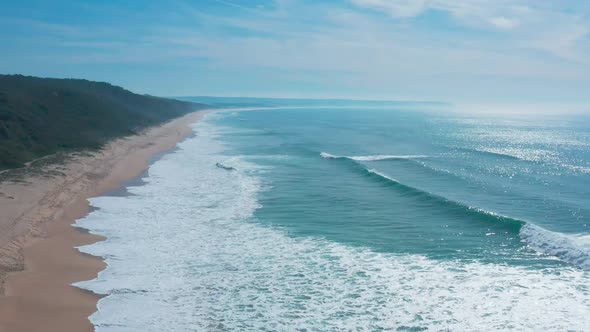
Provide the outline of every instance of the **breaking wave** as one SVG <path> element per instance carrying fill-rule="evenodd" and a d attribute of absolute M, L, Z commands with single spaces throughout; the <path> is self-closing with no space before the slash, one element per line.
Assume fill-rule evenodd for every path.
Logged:
<path fill-rule="evenodd" d="M 414 199 L 427 201 L 431 204 L 435 204 L 444 209 L 462 210 L 465 215 L 475 216 L 479 218 L 492 223 L 498 227 L 506 228 L 519 235 L 522 240 L 530 248 L 542 254 L 554 257 L 585 270 L 590 270 L 590 240 L 584 241 L 585 237 L 551 231 L 527 221 L 512 218 L 479 208 L 475 207 L 405 184 L 386 174 L 373 169 L 369 169 L 358 163 L 351 162 L 353 169 L 393 187 L 407 195 L 411 195 Z M 343 158 L 355 161 L 351 158 Z"/>
<path fill-rule="evenodd" d="M 590 270 L 590 237 L 587 235 L 570 235 L 558 232 L 551 231 L 530 223 L 526 223 L 521 229 L 519 233 L 520 237 L 533 249 L 544 254 L 554 256 L 564 261 L 579 267 L 585 270 Z"/>
<path fill-rule="evenodd" d="M 579 236 L 550 231 L 527 221 L 520 220 L 500 215 L 496 213 L 467 205 L 417 188 L 406 185 L 387 175 L 372 169 L 366 169 L 367 173 L 374 175 L 389 182 L 401 190 L 415 193 L 417 197 L 421 197 L 432 201 L 437 201 L 443 208 L 450 206 L 463 208 L 467 214 L 476 214 L 488 220 L 491 219 L 498 222 L 508 223 L 515 226 L 514 230 L 517 231 L 522 240 L 532 249 L 542 254 L 556 257 L 563 261 L 576 266 L 585 270 L 590 270 L 590 239 L 586 236 Z"/>
<path fill-rule="evenodd" d="M 356 161 L 377 161 L 397 159 L 410 159 L 427 158 L 430 156 L 422 155 L 378 155 L 356 156 L 339 156 L 330 154 L 325 152 L 320 152 L 320 156 L 326 159 L 348 159 Z"/>

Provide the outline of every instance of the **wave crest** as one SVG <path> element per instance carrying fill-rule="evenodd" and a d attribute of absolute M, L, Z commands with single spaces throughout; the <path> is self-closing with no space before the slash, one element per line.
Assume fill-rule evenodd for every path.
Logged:
<path fill-rule="evenodd" d="M 330 154 L 325 152 L 321 152 L 320 155 L 322 158 L 329 159 L 347 159 L 357 161 L 376 161 L 396 159 L 409 159 L 428 158 L 428 155 L 378 155 L 356 156 L 339 156 Z"/>
<path fill-rule="evenodd" d="M 550 231 L 530 223 L 526 223 L 521 229 L 519 233 L 520 237 L 527 243 L 529 247 L 540 253 L 556 257 L 563 261 L 567 262 L 586 270 L 590 270 L 590 238 L 587 236 L 581 236 L 569 235 L 557 232 Z"/>

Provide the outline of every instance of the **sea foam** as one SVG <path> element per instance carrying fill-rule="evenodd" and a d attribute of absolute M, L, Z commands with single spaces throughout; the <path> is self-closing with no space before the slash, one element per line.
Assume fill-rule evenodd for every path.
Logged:
<path fill-rule="evenodd" d="M 256 165 L 248 163 L 238 156 L 228 156 L 222 145 L 217 142 L 217 128 L 205 121 L 196 126 L 201 136 L 184 141 L 178 150 L 152 165 L 143 186 L 128 188 L 134 195 L 123 197 L 101 197 L 90 200 L 98 209 L 77 223 L 93 232 L 108 236 L 106 241 L 83 247 L 81 251 L 105 257 L 109 266 L 96 279 L 76 285 L 110 296 L 100 299 L 97 312 L 90 317 L 97 331 L 122 331 L 267 330 L 281 331 L 302 330 L 317 331 L 440 330 L 585 330 L 590 311 L 589 273 L 572 268 L 549 269 L 541 271 L 514 266 L 434 260 L 418 255 L 400 255 L 374 252 L 365 248 L 356 248 L 313 237 L 292 237 L 282 230 L 256 222 L 255 212 L 260 206 L 256 198 L 262 187 Z M 228 172 L 215 167 L 215 162 L 231 158 L 238 171 Z"/>
<path fill-rule="evenodd" d="M 571 235 L 550 231 L 533 224 L 528 223 L 520 229 L 520 237 L 533 249 L 544 254 L 554 256 L 562 260 L 586 270 L 590 270 L 590 237 L 578 235 Z"/>
<path fill-rule="evenodd" d="M 378 155 L 356 156 L 339 156 L 330 154 L 325 152 L 320 152 L 320 156 L 326 159 L 348 159 L 356 161 L 378 161 L 396 159 L 411 159 L 426 158 L 429 156 L 423 155 Z"/>

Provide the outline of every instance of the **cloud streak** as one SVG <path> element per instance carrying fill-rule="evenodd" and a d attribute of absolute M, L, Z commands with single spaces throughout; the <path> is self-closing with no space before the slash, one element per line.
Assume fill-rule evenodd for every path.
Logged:
<path fill-rule="evenodd" d="M 558 98 L 573 97 L 590 84 L 586 23 L 579 15 L 552 7 L 541 7 L 530 1 L 511 2 L 506 1 L 394 0 L 345 0 L 341 2 L 287 1 L 242 2 L 223 0 L 204 3 L 178 0 L 171 5 L 155 2 L 141 11 L 118 8 L 108 23 L 101 21 L 88 23 L 84 20 L 34 20 L 27 18 L 11 18 L 11 26 L 23 31 L 23 37 L 18 39 L 22 49 L 10 50 L 17 55 L 1 64 L 0 68 L 31 68 L 30 63 L 56 68 L 66 68 L 88 78 L 89 69 L 99 65 L 102 70 L 95 76 L 104 77 L 110 72 L 150 92 L 157 91 L 157 79 L 152 83 L 136 77 L 136 72 L 125 73 L 126 68 L 146 68 L 147 73 L 161 70 L 168 77 L 179 76 L 179 84 L 162 87 L 169 94 L 195 86 L 194 94 L 236 94 L 256 88 L 263 95 L 288 91 L 299 94 L 312 92 L 318 96 L 359 97 L 427 99 L 488 98 L 530 98 L 537 93 Z M 214 88 L 198 80 L 204 77 L 219 84 Z M 28 49 L 43 49 L 34 56 Z"/>
<path fill-rule="evenodd" d="M 410 19 L 434 11 L 448 13 L 457 23 L 469 28 L 483 30 L 493 28 L 511 32 L 513 41 L 518 42 L 523 46 L 543 51 L 570 61 L 582 61 L 586 56 L 578 53 L 579 43 L 587 37 L 590 26 L 582 17 L 588 17 L 587 7 L 581 7 L 579 12 L 568 10 L 555 6 L 547 6 L 547 2 L 524 0 L 511 1 L 503 0 L 491 1 L 481 0 L 350 0 L 359 7 L 382 12 L 396 19 Z"/>

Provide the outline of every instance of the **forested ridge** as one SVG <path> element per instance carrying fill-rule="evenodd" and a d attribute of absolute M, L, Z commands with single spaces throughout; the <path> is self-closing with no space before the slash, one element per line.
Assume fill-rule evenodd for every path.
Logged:
<path fill-rule="evenodd" d="M 0 75 L 0 169 L 20 167 L 26 162 L 60 151 L 64 151 L 99 148 L 111 139 L 136 133 L 143 128 L 161 123 L 184 114 L 207 107 L 206 105 L 133 93 L 120 87 L 106 83 L 77 79 L 63 79 L 41 78 L 18 75 Z"/>

